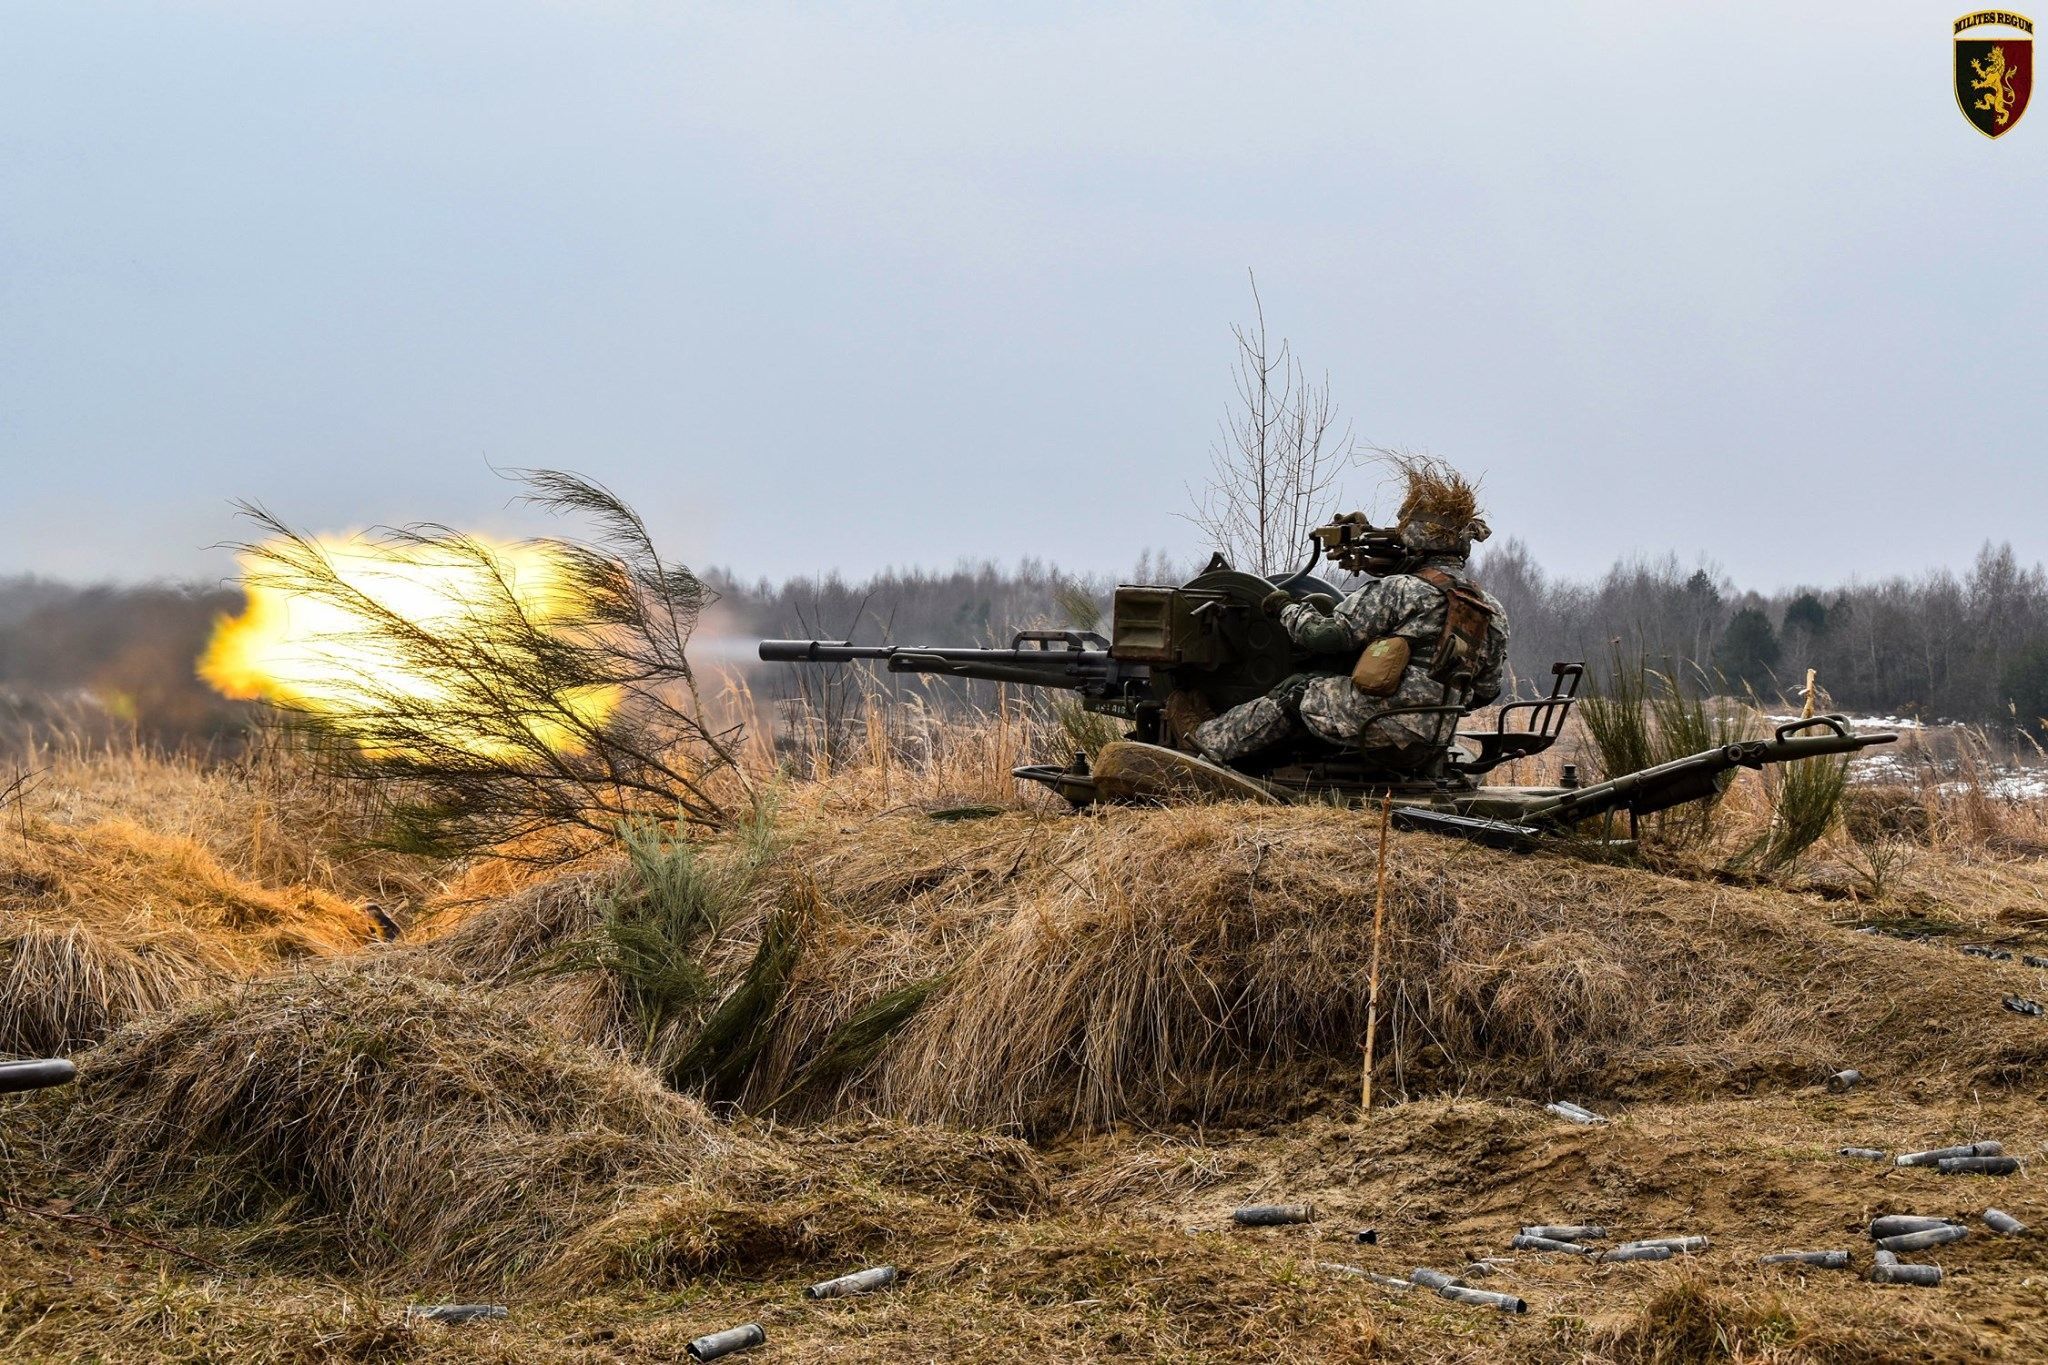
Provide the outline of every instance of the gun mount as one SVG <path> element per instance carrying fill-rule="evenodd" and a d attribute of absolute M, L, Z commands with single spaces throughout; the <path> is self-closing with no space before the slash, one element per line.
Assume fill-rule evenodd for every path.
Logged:
<path fill-rule="evenodd" d="M 1433 717 L 1439 740 L 1436 759 L 1421 771 L 1389 772 L 1371 754 L 1300 736 L 1225 768 L 1173 746 L 1165 718 L 1166 700 L 1177 692 L 1195 694 L 1218 712 L 1262 695 L 1310 661 L 1262 606 L 1278 588 L 1298 600 L 1341 592 L 1312 572 L 1324 557 L 1353 572 L 1386 573 L 1398 567 L 1399 543 L 1355 513 L 1315 530 L 1310 562 L 1293 574 L 1268 578 L 1234 569 L 1218 555 L 1198 576 L 1180 586 L 1123 585 L 1115 589 L 1110 636 L 1075 630 L 1020 632 L 1005 649 L 859 644 L 769 639 L 758 646 L 763 661 L 822 664 L 875 661 L 893 673 L 922 673 L 1070 691 L 1086 710 L 1119 718 L 1131 727 L 1126 738 L 1066 764 L 1019 766 L 1014 776 L 1044 785 L 1071 802 L 1245 799 L 1277 804 L 1309 801 L 1354 804 L 1391 799 L 1396 823 L 1503 846 L 1524 847 L 1624 813 L 1630 820 L 1719 794 L 1737 769 L 1852 752 L 1897 740 L 1892 733 L 1856 734 L 1842 716 L 1821 716 L 1780 726 L 1771 739 L 1738 742 L 1591 785 L 1580 785 L 1569 767 L 1557 786 L 1487 786 L 1479 780 L 1504 764 L 1540 754 L 1554 746 L 1577 700 L 1585 666 L 1577 661 L 1554 664 L 1549 694 L 1499 705 L 1488 727 L 1461 728 L 1469 713 L 1458 706 L 1415 706 L 1381 713 Z"/>

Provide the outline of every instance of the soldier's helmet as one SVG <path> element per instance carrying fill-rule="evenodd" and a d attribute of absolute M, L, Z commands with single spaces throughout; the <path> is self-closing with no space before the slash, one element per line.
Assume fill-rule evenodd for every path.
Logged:
<path fill-rule="evenodd" d="M 1396 532 L 1404 546 L 1416 556 L 1449 555 L 1462 558 L 1469 555 L 1474 544 L 1486 540 L 1491 530 L 1479 514 L 1476 488 L 1445 461 L 1427 456 L 1397 456 L 1393 461 L 1406 479 L 1406 492 L 1399 510 Z"/>

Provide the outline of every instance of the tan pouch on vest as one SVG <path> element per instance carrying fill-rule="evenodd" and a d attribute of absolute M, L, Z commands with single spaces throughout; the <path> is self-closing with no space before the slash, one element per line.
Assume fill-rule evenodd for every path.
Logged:
<path fill-rule="evenodd" d="M 1363 650 L 1351 673 L 1351 679 L 1355 687 L 1364 694 L 1380 697 L 1390 696 L 1397 691 L 1410 659 L 1410 644 L 1405 638 L 1388 635 L 1375 640 Z"/>

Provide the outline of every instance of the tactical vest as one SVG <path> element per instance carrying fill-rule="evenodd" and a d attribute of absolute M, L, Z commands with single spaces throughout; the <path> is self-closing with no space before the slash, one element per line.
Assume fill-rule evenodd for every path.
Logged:
<path fill-rule="evenodd" d="M 1444 594 L 1446 605 L 1445 623 L 1427 667 L 1428 677 L 1447 688 L 1469 689 L 1494 611 L 1476 589 L 1433 567 L 1423 567 L 1412 574 Z M 1372 641 L 1363 650 L 1351 673 L 1354 686 L 1369 696 L 1391 696 L 1397 689 L 1411 658 L 1411 646 L 1404 637 L 1389 635 Z"/>

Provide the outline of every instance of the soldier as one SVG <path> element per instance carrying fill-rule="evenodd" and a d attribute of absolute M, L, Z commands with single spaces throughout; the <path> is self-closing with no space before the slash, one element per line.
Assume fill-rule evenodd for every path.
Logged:
<path fill-rule="evenodd" d="M 1298 646 L 1330 662 L 1287 678 L 1266 695 L 1195 725 L 1178 728 L 1205 758 L 1226 765 L 1304 731 L 1322 740 L 1362 752 L 1392 772 L 1415 772 L 1428 766 L 1447 746 L 1453 726 L 1443 713 L 1384 716 L 1391 708 L 1450 705 L 1468 709 L 1493 702 L 1501 692 L 1508 639 L 1508 621 L 1501 604 L 1468 577 L 1465 566 L 1473 545 L 1491 533 L 1477 514 L 1476 492 L 1461 476 L 1436 460 L 1412 460 L 1405 464 L 1408 485 L 1395 532 L 1409 557 L 1396 571 L 1368 583 L 1336 604 L 1324 596 L 1297 602 L 1278 589 L 1264 602 Z"/>

